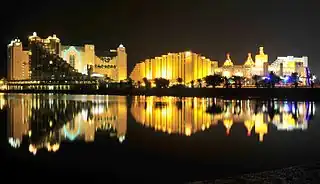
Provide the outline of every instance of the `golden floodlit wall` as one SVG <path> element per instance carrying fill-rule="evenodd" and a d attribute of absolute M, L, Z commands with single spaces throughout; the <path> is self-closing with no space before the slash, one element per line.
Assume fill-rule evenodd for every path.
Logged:
<path fill-rule="evenodd" d="M 156 57 L 152 59 L 147 59 L 144 61 L 137 64 L 136 65 L 130 75 L 130 79 L 131 78 L 136 81 L 142 81 L 143 78 L 146 78 L 150 80 L 157 78 L 164 78 L 169 80 L 172 82 L 176 82 L 177 78 L 182 78 L 183 83 L 189 83 L 193 80 L 201 79 L 208 75 L 212 75 L 215 67 L 218 67 L 218 62 L 208 59 L 195 53 L 188 51 L 185 52 L 175 53 L 169 53 L 160 57 Z"/>
<path fill-rule="evenodd" d="M 8 53 L 7 76 L 8 80 L 26 80 L 30 78 L 29 75 L 29 58 L 28 51 L 24 51 L 23 48 L 22 44 L 19 39 L 14 39 L 8 46 Z"/>

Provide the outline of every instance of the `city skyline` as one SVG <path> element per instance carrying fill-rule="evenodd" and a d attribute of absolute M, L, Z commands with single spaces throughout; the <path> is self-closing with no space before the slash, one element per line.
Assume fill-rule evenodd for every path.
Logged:
<path fill-rule="evenodd" d="M 73 43 L 78 46 L 87 43 L 93 43 L 101 50 L 106 50 L 122 43 L 128 48 L 128 71 L 131 71 L 136 63 L 144 59 L 170 52 L 176 52 L 188 50 L 198 53 L 214 60 L 223 61 L 226 52 L 230 52 L 237 64 L 241 63 L 246 57 L 245 53 L 251 52 L 255 53 L 253 49 L 261 45 L 268 49 L 271 61 L 275 60 L 277 56 L 285 56 L 289 55 L 298 56 L 307 55 L 310 59 L 310 66 L 318 76 L 320 67 L 317 63 L 318 57 L 316 46 L 319 40 L 317 25 L 313 23 L 319 15 L 313 9 L 313 3 L 300 3 L 296 1 L 272 3 L 250 2 L 223 2 L 191 3 L 187 1 L 169 2 L 165 1 L 154 3 L 140 1 L 130 2 L 114 2 L 85 3 L 79 2 L 77 11 L 69 8 L 74 4 L 69 2 L 59 8 L 73 12 L 66 17 L 63 13 L 49 18 L 50 13 L 42 14 L 41 6 L 47 6 L 46 11 L 53 12 L 54 8 L 47 5 L 34 5 L 40 10 L 25 15 L 26 11 L 22 10 L 6 20 L 8 28 L 4 37 L 3 43 L 7 45 L 9 40 L 17 36 L 24 37 L 36 30 L 41 35 L 50 35 L 54 33 L 67 43 Z M 86 9 L 95 13 L 81 16 L 80 12 Z M 0 74 L 4 76 L 5 72 L 2 68 Z M 112 7 L 105 11 L 101 11 L 107 7 Z M 1 62 L 3 69 L 6 63 Z M 2 61 L 6 60 L 5 54 Z"/>
<path fill-rule="evenodd" d="M 270 61 L 269 54 L 264 52 L 264 47 L 260 46 L 256 54 L 254 60 L 250 51 L 243 65 L 239 64 L 231 58 L 230 52 L 227 52 L 226 59 L 222 65 L 221 61 L 215 60 L 213 61 L 200 54 L 189 51 L 174 53 L 170 52 L 166 55 L 163 55 L 137 62 L 132 71 L 127 71 L 127 56 L 124 45 L 120 44 L 117 49 L 112 49 L 105 51 L 103 55 L 96 55 L 97 51 L 94 44 L 84 44 L 84 46 L 72 45 L 62 45 L 61 41 L 55 33 L 47 38 L 43 39 L 34 32 L 28 38 L 28 46 L 23 45 L 23 42 L 18 38 L 13 39 L 8 45 L 8 61 L 7 80 L 23 80 L 32 78 L 31 73 L 35 74 L 34 67 L 28 66 L 33 62 L 38 62 L 32 53 L 32 43 L 35 41 L 41 43 L 46 50 L 52 54 L 56 54 L 78 72 L 84 75 L 103 75 L 114 81 L 127 80 L 127 76 L 136 81 L 141 81 L 144 76 L 150 80 L 161 76 L 174 82 L 179 76 L 188 83 L 192 80 L 200 79 L 208 75 L 219 74 L 226 77 L 237 76 L 243 76 L 250 79 L 254 75 L 267 76 L 270 71 L 274 72 L 281 77 L 289 76 L 296 71 L 300 77 L 306 78 L 305 70 L 309 70 L 313 74 L 315 73 L 308 67 L 308 56 L 299 57 L 293 56 L 278 56 L 275 61 Z M 188 63 L 192 65 L 191 71 L 186 71 L 179 68 Z M 182 76 L 182 72 L 184 72 L 183 76 L 190 78 L 190 80 Z"/>

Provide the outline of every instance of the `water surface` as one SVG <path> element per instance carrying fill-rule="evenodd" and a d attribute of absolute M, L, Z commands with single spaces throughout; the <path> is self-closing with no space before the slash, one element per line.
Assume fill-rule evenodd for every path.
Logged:
<path fill-rule="evenodd" d="M 80 173 L 94 174 L 101 173 L 108 177 L 119 178 L 170 180 L 184 181 L 210 179 L 266 170 L 319 161 L 319 116 L 317 116 L 317 104 L 313 102 L 266 100 L 226 100 L 214 98 L 191 98 L 128 96 L 88 95 L 19 94 L 0 94 L 1 119 L 6 129 L 6 159 L 13 169 L 8 171 L 16 172 L 34 166 L 33 172 L 49 171 L 65 174 L 75 170 Z"/>

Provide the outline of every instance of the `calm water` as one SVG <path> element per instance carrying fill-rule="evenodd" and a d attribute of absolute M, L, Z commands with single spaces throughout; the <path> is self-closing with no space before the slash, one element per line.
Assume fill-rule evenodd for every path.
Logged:
<path fill-rule="evenodd" d="M 13 167 L 7 171 L 15 172 L 32 167 L 34 172 L 52 172 L 64 174 L 74 171 L 80 173 L 101 174 L 105 177 L 139 179 L 166 180 L 170 178 L 179 181 L 202 180 L 235 175 L 243 173 L 260 171 L 319 161 L 320 119 L 317 115 L 317 104 L 312 102 L 241 100 L 227 100 L 212 98 L 142 97 L 109 96 L 89 95 L 55 95 L 33 94 L 0 94 L 0 102 L 2 127 L 6 129 L 6 142 L 5 147 L 7 164 Z"/>

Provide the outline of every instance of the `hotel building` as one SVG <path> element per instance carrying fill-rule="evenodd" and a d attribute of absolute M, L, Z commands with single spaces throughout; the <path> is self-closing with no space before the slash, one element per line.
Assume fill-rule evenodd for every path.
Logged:
<path fill-rule="evenodd" d="M 269 66 L 270 70 L 274 71 L 277 75 L 283 76 L 285 75 L 290 76 L 292 72 L 296 72 L 302 76 L 306 77 L 306 68 L 308 68 L 308 57 L 304 56 L 302 57 L 298 57 L 289 56 L 285 57 L 277 57 L 277 59 Z"/>
<path fill-rule="evenodd" d="M 200 79 L 204 77 L 213 73 L 214 69 L 218 67 L 218 61 L 213 61 L 198 54 L 188 51 L 186 52 L 174 53 L 170 53 L 166 55 L 162 55 L 161 57 L 156 57 L 152 59 L 147 59 L 144 61 L 137 64 L 136 65 L 130 75 L 130 78 L 136 81 L 141 81 L 145 77 L 150 80 L 157 78 L 164 78 L 168 79 L 172 82 L 176 82 L 177 78 L 182 78 L 183 83 L 187 84 L 194 80 Z"/>
<path fill-rule="evenodd" d="M 127 80 L 127 56 L 125 48 L 122 44 L 115 50 L 110 50 L 110 52 L 105 56 L 98 57 L 95 53 L 95 46 L 87 44 L 83 46 L 62 46 L 61 53 L 61 57 L 66 61 L 79 72 L 83 74 L 88 74 L 87 66 L 92 66 L 93 74 L 103 75 L 110 78 L 115 81 Z"/>
<path fill-rule="evenodd" d="M 9 44 L 7 49 L 8 55 L 7 60 L 8 58 L 7 65 L 7 79 L 10 80 L 23 80 L 28 79 L 30 78 L 29 73 L 29 58 L 28 51 L 23 49 L 22 43 L 19 39 L 15 39 Z"/>
<path fill-rule="evenodd" d="M 247 58 L 242 65 L 235 65 L 233 62 L 229 53 L 226 55 L 226 59 L 221 67 L 218 67 L 218 61 L 213 61 L 197 54 L 189 52 L 177 53 L 170 53 L 161 57 L 157 57 L 153 59 L 148 59 L 137 64 L 136 65 L 130 75 L 131 78 L 136 81 L 142 81 L 143 78 L 152 79 L 161 77 L 168 79 L 172 82 L 175 82 L 178 77 L 182 78 L 186 85 L 193 80 L 201 79 L 209 75 L 218 74 L 225 77 L 240 76 L 251 79 L 253 75 L 266 76 L 272 71 L 282 77 L 286 75 L 290 75 L 296 71 L 300 77 L 305 78 L 307 77 L 308 63 L 308 58 L 305 56 L 299 58 L 291 56 L 285 57 L 278 57 L 275 61 L 270 64 L 268 54 L 265 53 L 263 47 L 259 47 L 259 52 L 255 56 L 255 61 L 249 52 Z"/>
<path fill-rule="evenodd" d="M 34 31 L 33 35 L 28 37 L 29 45 L 27 49 L 23 50 L 22 42 L 18 39 L 13 40 L 8 46 L 8 80 L 22 80 L 35 79 L 42 75 L 44 69 L 39 70 L 35 69 L 41 66 L 45 67 L 48 61 L 52 64 L 51 62 L 58 60 L 64 61 L 79 74 L 87 75 L 89 74 L 88 69 L 91 69 L 91 73 L 93 76 L 108 77 L 112 80 L 118 82 L 127 79 L 127 56 L 125 47 L 121 44 L 116 50 L 111 50 L 108 54 L 101 56 L 97 56 L 95 52 L 95 45 L 86 44 L 83 46 L 77 46 L 61 45 L 60 39 L 56 35 L 50 36 L 44 39 L 40 38 Z M 45 52 L 45 59 L 43 55 Z"/>

